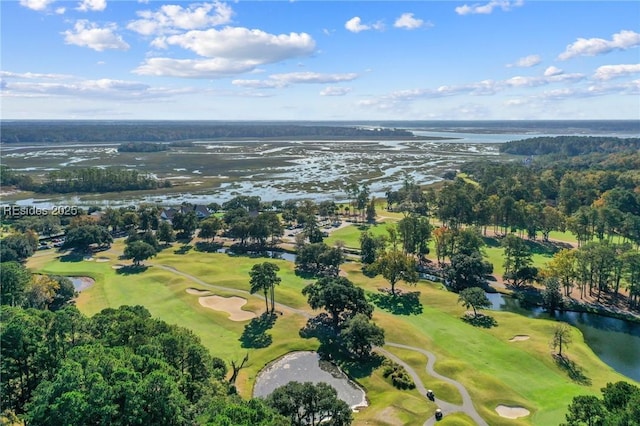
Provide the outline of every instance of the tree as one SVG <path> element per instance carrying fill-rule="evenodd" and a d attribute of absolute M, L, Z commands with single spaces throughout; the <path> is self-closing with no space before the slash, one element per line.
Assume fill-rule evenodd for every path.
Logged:
<path fill-rule="evenodd" d="M 360 237 L 361 257 L 361 262 L 366 265 L 373 264 L 376 260 L 378 252 L 385 247 L 386 243 L 386 239 L 382 236 L 374 236 L 368 231 L 362 233 Z"/>
<path fill-rule="evenodd" d="M 478 287 L 482 287 L 486 282 L 485 276 L 488 269 L 488 262 L 485 262 L 479 252 L 474 252 L 469 255 L 463 254 L 456 254 L 451 258 L 451 262 L 446 268 L 447 285 L 455 291 L 461 291 L 467 288 Z"/>
<path fill-rule="evenodd" d="M 366 208 L 366 221 L 369 223 L 375 223 L 376 217 L 377 216 L 375 206 L 376 202 L 375 197 L 372 197 Z"/>
<path fill-rule="evenodd" d="M 308 297 L 308 302 L 312 309 L 325 308 L 330 315 L 334 329 L 338 329 L 340 325 L 344 323 L 357 314 L 362 314 L 371 319 L 373 310 L 373 306 L 366 301 L 365 294 L 363 289 L 354 285 L 351 281 L 343 277 L 324 277 L 308 285 L 302 290 L 302 294 Z"/>
<path fill-rule="evenodd" d="M 88 251 L 91 245 L 95 245 L 102 247 L 109 247 L 113 240 L 112 236 L 105 227 L 97 225 L 82 225 L 72 227 L 66 231 L 65 240 L 63 247 L 66 248 L 76 249 L 80 251 Z"/>
<path fill-rule="evenodd" d="M 409 284 L 417 283 L 419 278 L 417 272 L 415 259 L 406 255 L 398 249 L 396 234 L 394 229 L 389 229 L 390 239 L 393 246 L 389 249 L 381 252 L 374 265 L 373 270 L 382 275 L 390 283 L 392 295 L 395 296 L 395 287 L 396 283 L 402 280 Z"/>
<path fill-rule="evenodd" d="M 335 426 L 349 426 L 352 421 L 352 412 L 348 405 L 337 397 L 337 391 L 330 385 L 322 382 L 314 384 L 310 382 L 301 383 L 293 381 L 274 390 L 266 399 L 266 403 L 281 414 L 289 418 L 293 426 L 316 426 L 320 425 Z"/>
<path fill-rule="evenodd" d="M 157 233 L 156 235 L 159 241 L 163 241 L 167 245 L 176 240 L 172 225 L 169 222 L 163 221 L 159 223 Z"/>
<path fill-rule="evenodd" d="M 2 261 L 9 261 L 14 260 L 19 261 L 23 261 L 32 255 L 37 248 L 38 242 L 37 236 L 31 230 L 24 233 L 18 233 L 9 235 L 2 239 L 0 243 L 2 250 Z"/>
<path fill-rule="evenodd" d="M 463 304 L 466 309 L 471 307 L 474 312 L 474 318 L 478 317 L 477 316 L 477 309 L 487 308 L 491 307 L 491 303 L 482 289 L 477 287 L 471 287 L 463 290 L 459 293 L 459 297 L 458 302 Z"/>
<path fill-rule="evenodd" d="M 145 242 L 141 241 L 135 241 L 125 247 L 124 254 L 125 259 L 132 259 L 135 266 L 140 266 L 143 261 L 148 259 L 156 255 L 156 250 L 149 244 Z"/>
<path fill-rule="evenodd" d="M 560 287 L 560 284 L 557 278 L 553 277 L 549 277 L 544 280 L 544 289 L 542 292 L 543 305 L 549 312 L 553 312 L 557 309 L 563 309 L 563 298 Z"/>
<path fill-rule="evenodd" d="M 219 230 L 222 229 L 222 221 L 218 217 L 212 216 L 200 222 L 200 230 L 198 236 L 204 239 L 211 239 L 211 242 L 213 242 Z"/>
<path fill-rule="evenodd" d="M 537 275 L 537 268 L 532 267 L 533 260 L 531 252 L 522 238 L 512 234 L 509 234 L 502 240 L 501 245 L 504 249 L 504 277 L 509 283 L 515 287 L 519 287 L 533 280 Z"/>
<path fill-rule="evenodd" d="M 581 395 L 574 397 L 568 408 L 568 413 L 566 414 L 567 426 L 579 426 L 585 424 L 589 426 L 595 426 L 602 425 L 605 418 L 606 411 L 601 401 L 596 396 L 590 395 Z"/>
<path fill-rule="evenodd" d="M 558 356 L 562 358 L 562 350 L 564 345 L 565 349 L 572 341 L 571 334 L 571 328 L 566 324 L 562 323 L 557 325 L 554 331 L 553 337 L 551 345 L 554 350 L 557 348 L 558 350 Z"/>
<path fill-rule="evenodd" d="M 275 294 L 274 287 L 281 282 L 281 278 L 276 275 L 280 268 L 275 264 L 270 262 L 265 262 L 263 263 L 254 265 L 249 273 L 251 277 L 250 284 L 250 293 L 254 293 L 261 290 L 264 292 L 265 297 L 266 311 L 269 312 L 268 295 L 270 292 L 271 304 L 271 313 L 275 313 Z"/>
<path fill-rule="evenodd" d="M 24 301 L 26 289 L 31 279 L 31 273 L 21 264 L 14 261 L 2 262 L 0 265 L 0 288 L 1 294 L 0 305 L 21 306 Z"/>
<path fill-rule="evenodd" d="M 570 296 L 571 290 L 573 288 L 576 275 L 575 265 L 576 261 L 576 251 L 564 249 L 554 254 L 553 258 L 547 263 L 547 269 L 543 274 L 549 277 L 555 277 L 560 281 L 565 292 L 565 296 Z"/>
<path fill-rule="evenodd" d="M 329 247 L 324 243 L 313 243 L 311 244 L 305 244 L 298 248 L 295 262 L 298 269 L 316 275 L 338 276 L 339 267 L 344 261 L 344 254 L 340 248 L 334 247 Z"/>
<path fill-rule="evenodd" d="M 175 230 L 179 231 L 179 237 L 181 238 L 190 239 L 197 228 L 198 224 L 198 220 L 194 210 L 190 210 L 185 213 L 177 212 L 172 219 L 172 225 Z"/>
<path fill-rule="evenodd" d="M 369 320 L 368 316 L 362 313 L 357 314 L 345 322 L 344 329 L 341 331 L 340 336 L 346 349 L 360 359 L 370 357 L 373 346 L 380 346 L 384 345 L 384 330 Z"/>
<path fill-rule="evenodd" d="M 601 390 L 603 398 L 600 399 L 592 395 L 580 395 L 573 398 L 569 406 L 566 416 L 567 423 L 562 426 L 576 426 L 589 425 L 598 426 L 602 425 L 611 426 L 640 426 L 640 388 L 626 382 L 621 381 L 614 383 L 609 383 Z"/>

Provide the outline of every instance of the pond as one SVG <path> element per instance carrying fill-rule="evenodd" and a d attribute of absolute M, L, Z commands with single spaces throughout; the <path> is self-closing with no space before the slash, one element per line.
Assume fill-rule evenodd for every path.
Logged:
<path fill-rule="evenodd" d="M 76 292 L 79 292 L 87 289 L 95 284 L 95 282 L 92 278 L 88 277 L 76 276 L 66 276 L 72 283 Z"/>
<path fill-rule="evenodd" d="M 353 382 L 336 366 L 329 362 L 321 360 L 317 352 L 309 351 L 299 351 L 290 353 L 266 366 L 256 377 L 253 394 L 254 397 L 265 397 L 272 393 L 275 389 L 292 381 L 319 383 L 323 382 L 328 383 L 336 389 L 339 398 L 347 403 L 352 409 L 367 406 L 365 391 Z"/>
<path fill-rule="evenodd" d="M 257 252 L 251 251 L 237 254 L 238 255 L 244 255 L 252 257 L 266 257 L 276 259 L 280 259 L 288 261 L 295 262 L 296 260 L 296 254 L 283 251 L 279 251 L 265 250 L 266 251 Z M 218 253 L 225 253 L 231 255 L 236 255 L 233 251 L 225 247 L 224 247 L 217 250 Z"/>
<path fill-rule="evenodd" d="M 517 313 L 535 318 L 554 318 L 568 323 L 578 328 L 583 334 L 586 343 L 602 361 L 620 373 L 635 380 L 640 382 L 640 324 L 595 314 L 576 312 L 557 312 L 552 316 L 547 313 L 540 307 L 534 307 L 530 308 L 522 306 L 517 299 L 498 293 L 486 293 L 492 305 L 490 309 Z"/>

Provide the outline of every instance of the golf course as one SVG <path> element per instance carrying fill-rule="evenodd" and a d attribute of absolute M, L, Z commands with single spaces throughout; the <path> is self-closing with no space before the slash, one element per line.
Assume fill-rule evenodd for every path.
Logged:
<path fill-rule="evenodd" d="M 566 349 L 566 355 L 579 379 L 555 362 L 550 344 L 557 321 L 531 318 L 507 312 L 490 311 L 497 325 L 489 328 L 477 327 L 462 320 L 466 309 L 458 303 L 458 295 L 449 291 L 440 283 L 421 280 L 413 287 L 399 282 L 397 289 L 419 292 L 419 302 L 410 306 L 389 304 L 378 290 L 389 285 L 380 275 L 372 278 L 363 275 L 359 262 L 348 262 L 340 266 L 340 274 L 362 288 L 375 306 L 373 321 L 385 330 L 385 344 L 377 353 L 399 360 L 417 385 L 412 390 L 397 390 L 383 375 L 379 365 L 353 362 L 342 366 L 346 373 L 366 391 L 368 406 L 354 414 L 354 425 L 412 425 L 433 422 L 436 408 L 444 408 L 445 415 L 439 425 L 549 425 L 562 423 L 571 398 L 578 395 L 595 394 L 609 382 L 626 381 L 637 384 L 603 363 L 586 344 L 579 330 L 571 327 L 571 343 Z M 96 283 L 81 291 L 75 302 L 81 313 L 91 316 L 104 309 L 127 305 L 143 305 L 157 318 L 192 330 L 213 355 L 229 362 L 238 362 L 248 354 L 248 361 L 240 371 L 236 381 L 237 391 L 244 397 L 251 397 L 256 377 L 264 366 L 290 352 L 318 349 L 319 343 L 315 338 L 302 338 L 299 333 L 309 318 L 320 313 L 310 308 L 301 290 L 311 281 L 296 275 L 294 262 L 284 260 L 197 251 L 194 246 L 180 242 L 167 246 L 140 267 L 133 268 L 130 261 L 122 259 L 124 239 L 117 239 L 109 249 L 91 257 L 76 256 L 71 252 L 41 251 L 29 259 L 27 265 L 31 271 L 73 277 L 91 277 Z M 275 289 L 277 319 L 270 329 L 263 330 L 259 346 L 245 327 L 266 311 L 262 293 L 249 294 L 249 273 L 253 265 L 267 261 L 278 264 L 281 282 Z M 357 226 L 351 225 L 335 231 L 326 242 L 345 241 L 346 248 L 352 246 L 360 234 Z M 435 403 L 426 398 L 422 389 L 432 389 L 437 397 Z M 377 226 L 375 232 L 384 232 L 384 226 Z M 474 420 L 477 415 L 484 423 Z"/>

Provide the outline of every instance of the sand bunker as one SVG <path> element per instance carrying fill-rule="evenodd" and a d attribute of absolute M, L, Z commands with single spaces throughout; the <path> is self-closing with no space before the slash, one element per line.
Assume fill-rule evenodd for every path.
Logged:
<path fill-rule="evenodd" d="M 229 297 L 227 298 L 213 295 L 213 296 L 199 297 L 199 303 L 203 306 L 214 310 L 226 312 L 230 314 L 229 319 L 233 321 L 245 321 L 256 317 L 256 314 L 252 312 L 242 310 L 241 307 L 247 303 L 246 299 L 235 296 Z"/>
<path fill-rule="evenodd" d="M 112 265 L 112 269 L 119 269 L 125 267 L 125 265 L 121 264 L 115 264 L 117 265 Z"/>
<path fill-rule="evenodd" d="M 522 407 L 513 407 L 502 405 L 498 405 L 494 410 L 502 417 L 512 419 L 516 419 L 522 417 L 528 416 L 530 413 L 530 411 Z"/>
<path fill-rule="evenodd" d="M 202 296 L 211 294 L 210 291 L 206 290 L 202 290 L 194 288 L 187 288 L 186 291 L 188 294 Z"/>
<path fill-rule="evenodd" d="M 511 342 L 514 342 L 527 340 L 531 337 L 528 335 L 517 335 L 508 340 Z"/>
<path fill-rule="evenodd" d="M 96 260 L 94 261 L 99 262 L 108 262 L 111 260 L 107 257 L 98 257 L 94 259 Z"/>

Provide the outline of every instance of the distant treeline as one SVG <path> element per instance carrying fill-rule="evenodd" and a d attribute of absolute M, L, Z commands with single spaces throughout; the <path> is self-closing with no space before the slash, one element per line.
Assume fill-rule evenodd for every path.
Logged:
<path fill-rule="evenodd" d="M 160 181 L 145 174 L 141 174 L 133 170 L 110 168 L 103 169 L 95 168 L 75 168 L 67 170 L 53 171 L 48 174 L 43 183 L 34 182 L 30 176 L 18 174 L 6 166 L 0 166 L 0 186 L 13 185 L 20 189 L 43 193 L 73 193 L 112 192 L 153 189 L 171 186 L 170 181 Z"/>
<path fill-rule="evenodd" d="M 160 143 L 140 142 L 128 142 L 122 144 L 118 146 L 118 152 L 154 152 L 165 151 L 169 150 L 169 145 Z"/>
<path fill-rule="evenodd" d="M 135 141 L 152 142 L 163 142 L 204 139 L 203 140 L 230 138 L 268 138 L 369 139 L 384 139 L 393 137 L 414 138 L 413 133 L 400 129 L 367 129 L 355 127 L 311 125 L 277 124 L 223 124 L 208 122 L 67 122 L 37 121 L 2 123 L 0 143 L 50 143 L 73 142 L 131 142 Z"/>
<path fill-rule="evenodd" d="M 560 155 L 570 157 L 594 153 L 605 154 L 625 152 L 637 152 L 640 148 L 640 138 L 623 138 L 604 136 L 593 137 L 591 136 L 558 136 L 554 137 L 538 137 L 522 140 L 508 142 L 500 146 L 500 152 L 518 155 Z"/>

